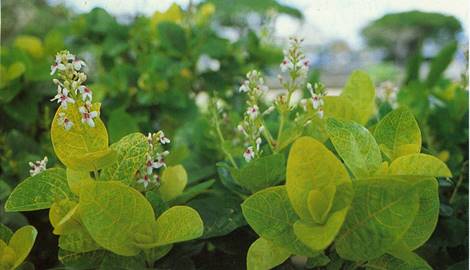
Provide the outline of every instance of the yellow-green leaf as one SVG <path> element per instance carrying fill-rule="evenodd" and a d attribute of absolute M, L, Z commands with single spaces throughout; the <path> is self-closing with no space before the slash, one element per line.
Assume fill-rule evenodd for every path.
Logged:
<path fill-rule="evenodd" d="M 382 255 L 398 241 L 399 241 L 412 224 L 417 214 L 419 206 L 419 195 L 413 185 L 404 179 L 388 176 L 372 178 L 365 180 L 359 179 L 353 182 L 355 191 L 355 195 L 349 212 L 341 230 L 335 242 L 336 250 L 341 257 L 348 260 L 358 261 L 375 259 Z"/>
<path fill-rule="evenodd" d="M 34 36 L 24 35 L 19 35 L 21 36 L 17 36 L 14 42 L 15 46 L 25 51 L 35 58 L 39 58 L 43 56 L 44 52 L 44 47 L 43 49 L 42 41 L 38 38 Z"/>
<path fill-rule="evenodd" d="M 173 199 L 182 194 L 185 187 L 187 183 L 187 175 L 186 171 L 182 165 L 178 165 L 176 166 L 171 166 L 166 168 L 163 172 L 161 179 L 161 184 L 158 190 L 160 194 L 162 199 L 167 202 Z"/>
<path fill-rule="evenodd" d="M 309 208 L 308 200 L 309 192 L 315 189 L 320 189 L 330 184 L 338 185 L 344 183 L 349 183 L 350 179 L 348 173 L 341 162 L 337 159 L 335 155 L 322 144 L 313 138 L 307 137 L 301 137 L 295 141 L 291 148 L 288 159 L 286 177 L 286 189 L 293 208 L 302 220 L 313 221 Z"/>
<path fill-rule="evenodd" d="M 360 121 L 359 115 L 353 105 L 348 98 L 341 96 L 324 96 L 324 115 L 326 119 L 330 117 L 344 119 L 352 120 L 358 122 Z"/>
<path fill-rule="evenodd" d="M 34 244 L 37 234 L 37 230 L 32 226 L 28 225 L 21 228 L 14 233 L 9 242 L 8 246 L 14 250 L 16 256 L 15 261 L 13 268 L 18 267 L 26 258 L 30 252 Z"/>
<path fill-rule="evenodd" d="M 16 255 L 14 250 L 10 247 L 2 240 L 0 240 L 0 269 L 4 270 L 14 269 L 14 267 L 16 259 Z"/>
<path fill-rule="evenodd" d="M 26 69 L 25 65 L 21 62 L 18 61 L 9 66 L 7 72 L 7 80 L 13 80 L 17 78 L 23 74 L 24 73 Z"/>
<path fill-rule="evenodd" d="M 202 220 L 197 211 L 190 207 L 186 206 L 173 206 L 164 212 L 157 219 L 153 228 L 154 235 L 150 242 L 148 242 L 142 238 L 137 237 L 135 242 L 138 247 L 145 248 L 150 248 L 167 245 L 190 240 L 200 237 L 203 233 L 204 228 Z"/>
<path fill-rule="evenodd" d="M 76 202 L 66 199 L 59 201 L 52 204 L 49 213 L 49 219 L 51 224 L 54 228 L 53 233 L 57 235 L 66 234 L 70 233 L 81 228 L 80 222 L 77 211 L 78 205 Z"/>
<path fill-rule="evenodd" d="M 80 171 L 67 168 L 66 171 L 66 175 L 68 184 L 70 189 L 74 194 L 79 195 L 81 186 L 84 182 L 93 180 L 90 175 L 89 171 Z"/>
<path fill-rule="evenodd" d="M 420 176 L 443 177 L 451 177 L 452 175 L 449 169 L 446 164 L 439 159 L 433 156 L 419 153 L 420 154 L 411 154 L 400 157 L 396 159 L 390 164 L 389 173 L 391 175 L 413 175 Z"/>
<path fill-rule="evenodd" d="M 372 81 L 368 75 L 364 71 L 356 70 L 350 76 L 344 88 L 341 93 L 341 97 L 345 97 L 350 101 L 354 108 L 357 114 L 358 122 L 361 124 L 365 124 L 375 111 L 375 88 Z"/>
<path fill-rule="evenodd" d="M 366 128 L 352 121 L 329 118 L 327 121 L 327 130 L 334 146 L 339 155 L 356 178 L 369 176 L 373 175 L 380 166 L 382 162 L 382 157 L 378 146 L 374 138 Z"/>
<path fill-rule="evenodd" d="M 161 12 L 157 11 L 153 14 L 151 20 L 150 20 L 152 28 L 155 28 L 160 23 L 165 21 L 169 22 L 180 23 L 183 17 L 183 13 L 181 9 L 177 4 L 173 3 L 165 12 Z"/>
<path fill-rule="evenodd" d="M 80 253 L 92 251 L 99 249 L 100 247 L 92 238 L 90 234 L 85 230 L 82 226 L 80 229 L 68 234 L 62 235 L 59 237 L 59 241 L 58 243 L 59 247 L 65 250 L 73 252 L 80 252 Z"/>
<path fill-rule="evenodd" d="M 108 148 L 108 135 L 105 127 L 101 119 L 95 117 L 95 127 L 91 127 L 87 124 L 81 122 L 81 117 L 77 104 L 69 104 L 66 110 L 60 106 L 57 111 L 53 120 L 51 128 L 51 138 L 55 153 L 62 163 L 71 168 L 77 170 L 86 170 L 90 171 L 97 170 L 109 164 L 112 159 L 114 154 Z M 65 113 L 66 117 L 74 124 L 69 130 L 65 130 L 64 127 L 59 125 L 59 113 Z M 99 111 L 100 104 L 92 104 L 92 111 Z"/>
<path fill-rule="evenodd" d="M 100 178 L 102 180 L 118 180 L 129 185 L 134 182 L 134 176 L 138 169 L 145 164 L 146 158 L 146 154 L 149 149 L 148 143 L 146 137 L 140 133 L 133 133 L 124 137 L 117 142 L 112 144 L 110 148 L 117 152 L 117 159 L 112 165 L 105 168 L 101 171 Z"/>
<path fill-rule="evenodd" d="M 155 221 L 155 216 L 152 207 L 142 194 L 130 187 L 117 181 L 95 181 L 93 182 L 88 182 L 82 186 L 79 205 L 79 213 L 83 224 L 94 240 L 102 247 L 120 255 L 127 256 L 132 256 L 137 255 L 141 250 L 133 244 L 134 234 L 151 235 L 152 229 L 152 225 Z"/>
<path fill-rule="evenodd" d="M 418 125 L 411 111 L 404 107 L 393 111 L 386 115 L 376 126 L 374 132 L 374 136 L 382 151 L 389 159 L 393 160 L 401 156 L 420 152 L 421 146 L 421 133 Z"/>
<path fill-rule="evenodd" d="M 291 255 L 289 251 L 286 250 L 281 247 L 276 245 L 272 242 L 264 238 L 261 237 L 254 242 L 253 242 L 249 248 L 247 256 L 247 270 L 262 270 L 271 269 L 284 262 Z"/>
<path fill-rule="evenodd" d="M 315 189 L 310 192 L 307 199 L 308 203 L 308 208 L 312 217 L 313 221 L 320 224 L 324 223 L 332 207 L 336 191 L 336 185 L 333 184 L 329 184 L 324 187 L 320 189 Z"/>
<path fill-rule="evenodd" d="M 5 205 L 6 211 L 29 211 L 49 208 L 55 201 L 74 197 L 68 186 L 64 169 L 56 168 L 51 168 L 34 176 L 28 177 L 16 187 L 10 195 Z"/>
<path fill-rule="evenodd" d="M 294 223 L 299 219 L 291 205 L 284 186 L 277 186 L 262 190 L 252 195 L 242 203 L 242 211 L 245 218 L 248 223 L 256 233 L 262 237 L 287 250 L 293 254 L 307 256 L 313 256 L 314 252 L 301 242 L 295 234 L 293 227 Z"/>

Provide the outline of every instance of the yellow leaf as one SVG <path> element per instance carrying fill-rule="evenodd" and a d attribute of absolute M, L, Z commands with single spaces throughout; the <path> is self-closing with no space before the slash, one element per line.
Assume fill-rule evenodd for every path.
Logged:
<path fill-rule="evenodd" d="M 14 43 L 16 47 L 17 47 L 25 51 L 35 58 L 39 58 L 43 56 L 44 52 L 42 41 L 38 38 L 33 36 L 25 35 L 21 35 L 16 38 Z"/>
<path fill-rule="evenodd" d="M 158 24 L 165 21 L 177 23 L 180 23 L 182 20 L 183 14 L 181 9 L 177 4 L 173 3 L 165 12 L 162 12 L 156 11 L 153 15 L 151 19 L 151 23 L 152 29 L 155 29 Z"/>

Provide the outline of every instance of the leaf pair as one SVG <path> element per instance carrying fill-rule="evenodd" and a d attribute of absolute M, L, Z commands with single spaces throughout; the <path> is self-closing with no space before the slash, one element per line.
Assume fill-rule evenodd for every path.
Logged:
<path fill-rule="evenodd" d="M 14 233 L 11 232 L 9 228 L 1 224 L 0 225 L 0 269 L 14 269 L 21 265 L 26 258 L 30 252 L 34 244 L 37 234 L 37 230 L 33 227 L 28 225 L 21 228 Z"/>

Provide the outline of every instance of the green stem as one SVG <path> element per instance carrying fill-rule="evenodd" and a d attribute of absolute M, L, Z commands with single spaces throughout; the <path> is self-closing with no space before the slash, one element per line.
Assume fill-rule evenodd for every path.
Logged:
<path fill-rule="evenodd" d="M 221 131 L 218 119 L 216 113 L 214 113 L 214 118 L 216 129 L 217 134 L 220 142 L 221 148 L 221 149 L 226 156 L 229 160 L 231 162 L 232 166 L 238 169 L 238 166 L 233 158 L 233 156 L 226 150 L 224 145 L 225 141 L 225 140 Z"/>
<path fill-rule="evenodd" d="M 458 190 L 460 187 L 463 181 L 464 169 L 465 168 L 468 166 L 468 161 L 469 160 L 465 161 L 462 167 L 458 181 L 453 191 L 449 200 L 449 204 L 452 204 L 454 201 L 456 197 Z"/>

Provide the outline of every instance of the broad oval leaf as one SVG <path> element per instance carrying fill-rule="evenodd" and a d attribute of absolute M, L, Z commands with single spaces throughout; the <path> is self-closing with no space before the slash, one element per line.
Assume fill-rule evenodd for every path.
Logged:
<path fill-rule="evenodd" d="M 92 251 L 100 249 L 100 246 L 96 243 L 88 232 L 82 226 L 80 229 L 68 234 L 62 235 L 59 238 L 58 246 L 62 249 L 73 252 L 80 252 L 80 253 Z"/>
<path fill-rule="evenodd" d="M 74 194 L 79 195 L 80 193 L 81 184 L 85 183 L 84 182 L 93 180 L 90 175 L 90 171 L 80 171 L 67 168 L 66 170 L 66 174 L 68 185 L 70 189 Z"/>
<path fill-rule="evenodd" d="M 74 198 L 74 194 L 70 190 L 67 183 L 65 170 L 60 168 L 51 168 L 36 175 L 27 178 L 16 187 L 10 195 L 5 205 L 6 211 L 30 211 L 50 208 L 50 207 L 55 201 L 70 198 Z"/>
<path fill-rule="evenodd" d="M 412 154 L 400 157 L 396 159 L 390 164 L 389 173 L 391 175 L 414 175 L 419 176 L 442 177 L 451 177 L 452 175 L 449 169 L 446 164 L 439 159 L 433 156 L 419 153 L 420 154 Z"/>
<path fill-rule="evenodd" d="M 368 75 L 368 74 L 360 70 L 355 70 L 350 76 L 344 88 L 341 93 L 341 97 L 347 98 L 353 106 L 357 114 L 356 118 L 360 124 L 365 124 L 375 111 L 375 88 L 372 81 Z"/>
<path fill-rule="evenodd" d="M 355 121 L 360 122 L 359 116 L 355 108 L 348 98 L 341 96 L 324 96 L 324 116 L 327 118 L 331 117 L 336 118 L 346 119 Z"/>
<path fill-rule="evenodd" d="M 67 199 L 63 199 L 65 200 L 58 201 L 52 204 L 49 213 L 49 219 L 51 224 L 54 228 L 53 233 L 57 235 L 66 234 L 74 231 L 81 228 L 81 226 L 77 211 L 79 205 L 75 202 Z"/>
<path fill-rule="evenodd" d="M 391 160 L 393 160 L 401 156 L 420 152 L 421 146 L 421 133 L 418 124 L 410 110 L 405 107 L 393 111 L 386 115 L 376 126 L 374 132 L 374 136 L 384 154 Z"/>
<path fill-rule="evenodd" d="M 110 148 L 114 150 L 117 154 L 117 158 L 115 162 L 101 171 L 100 180 L 118 180 L 129 185 L 129 184 L 133 183 L 134 176 L 138 169 L 145 164 L 146 158 L 146 154 L 149 149 L 148 143 L 146 137 L 140 133 L 133 133 L 124 137 L 117 142 L 111 145 Z"/>
<path fill-rule="evenodd" d="M 14 250 L 16 256 L 15 261 L 13 268 L 18 267 L 26 258 L 30 252 L 34 244 L 37 234 L 37 230 L 32 226 L 29 225 L 22 227 L 15 232 L 11 238 L 8 246 Z"/>
<path fill-rule="evenodd" d="M 140 247 L 145 249 L 160 246 L 191 240 L 202 236 L 204 227 L 201 219 L 197 211 L 190 207 L 186 206 L 173 206 L 160 215 L 153 226 L 153 237 L 152 242 L 142 242 L 139 237 L 135 239 L 135 244 Z"/>
<path fill-rule="evenodd" d="M 247 259 L 247 270 L 260 270 L 271 269 L 279 265 L 289 258 L 290 252 L 286 250 L 281 247 L 276 245 L 272 242 L 264 238 L 261 237 L 252 243 L 248 250 Z"/>
<path fill-rule="evenodd" d="M 258 235 L 289 251 L 292 254 L 307 256 L 313 256 L 314 252 L 312 251 L 299 240 L 295 234 L 293 228 L 294 223 L 299 219 L 291 205 L 284 186 L 277 186 L 265 189 L 254 194 L 244 201 L 242 205 L 242 211 L 245 218 L 248 223 Z"/>
<path fill-rule="evenodd" d="M 334 146 L 339 155 L 356 178 L 365 177 L 373 175 L 381 165 L 382 161 L 380 150 L 374 138 L 366 128 L 352 121 L 329 118 L 327 121 L 327 131 Z"/>
<path fill-rule="evenodd" d="M 88 182 L 82 186 L 79 205 L 80 215 L 82 222 L 94 240 L 102 247 L 120 255 L 127 256 L 133 256 L 139 253 L 140 249 L 133 244 L 134 236 L 138 233 L 146 235 L 151 235 L 152 225 L 155 221 L 155 216 L 152 207 L 142 194 L 134 189 L 123 184 L 117 181 L 96 181 L 92 182 Z"/>
<path fill-rule="evenodd" d="M 307 137 L 301 137 L 295 141 L 291 148 L 289 155 L 287 164 L 286 183 L 286 189 L 293 208 L 302 220 L 313 221 L 308 205 L 308 197 L 310 192 L 315 189 L 320 189 L 329 184 L 333 184 L 338 185 L 344 183 L 349 183 L 350 179 L 348 173 L 341 162 L 337 159 L 335 155 L 322 144 L 313 138 Z"/>
<path fill-rule="evenodd" d="M 389 176 L 385 177 L 372 178 L 365 180 L 358 180 L 354 182 L 355 195 L 349 212 L 341 230 L 335 242 L 336 250 L 341 257 L 348 260 L 358 261 L 375 259 L 382 255 L 398 241 L 406 232 L 410 227 L 414 220 L 417 214 L 419 206 L 419 195 L 412 184 L 403 179 Z"/>
<path fill-rule="evenodd" d="M 101 166 L 106 165 L 109 160 L 111 153 L 107 151 L 108 147 L 108 135 L 105 127 L 101 119 L 95 117 L 95 127 L 91 127 L 81 122 L 81 117 L 77 104 L 69 104 L 68 108 L 59 107 L 54 117 L 51 128 L 51 138 L 55 153 L 61 162 L 68 167 L 79 170 L 85 169 L 90 171 L 102 168 Z M 64 127 L 59 125 L 59 114 L 64 112 L 73 125 L 69 130 L 65 130 Z M 99 111 L 101 104 L 92 104 L 93 111 Z"/>
<path fill-rule="evenodd" d="M 186 186 L 188 179 L 187 172 L 181 164 L 176 166 L 172 166 L 165 168 L 162 174 L 160 186 L 158 191 L 164 201 L 169 201 L 173 199 L 182 194 L 184 189 Z"/>
<path fill-rule="evenodd" d="M 280 154 L 274 154 L 257 159 L 250 162 L 244 167 L 240 169 L 233 168 L 230 170 L 233 177 L 241 186 L 253 192 L 275 185 L 281 182 L 285 177 L 285 160 L 284 155 Z"/>
<path fill-rule="evenodd" d="M 336 185 L 332 184 L 327 184 L 324 188 L 316 190 L 311 190 L 308 196 L 308 207 L 312 218 L 316 223 L 323 224 L 325 221 L 333 205 L 334 199 L 336 192 Z"/>
<path fill-rule="evenodd" d="M 406 245 L 409 250 L 414 250 L 422 245 L 430 238 L 436 227 L 438 221 L 440 204 L 439 200 L 438 183 L 435 178 L 426 178 L 424 179 L 410 179 L 410 182 L 416 183 L 416 191 L 419 195 L 419 206 L 417 214 L 412 224 L 406 233 L 403 235 L 402 240 Z"/>
<path fill-rule="evenodd" d="M 432 270 L 432 268 L 428 265 L 426 261 L 419 257 L 418 255 L 414 254 L 415 257 L 413 261 L 406 261 L 399 259 L 387 254 L 386 254 L 378 258 L 370 261 L 365 265 L 366 269 L 371 270 L 375 269 L 378 270 L 398 270 L 396 269 L 403 270 Z"/>

